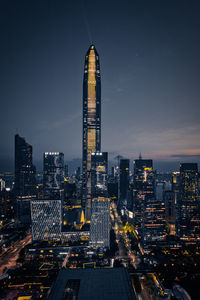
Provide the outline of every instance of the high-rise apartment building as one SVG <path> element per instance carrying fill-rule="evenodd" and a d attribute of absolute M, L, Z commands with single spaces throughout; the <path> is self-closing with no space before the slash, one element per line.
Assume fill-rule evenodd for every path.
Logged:
<path fill-rule="evenodd" d="M 94 45 L 91 45 L 88 50 L 85 57 L 84 73 L 83 86 L 83 144 L 82 179 L 82 205 L 85 209 L 86 215 L 86 220 L 90 220 L 91 214 L 91 157 L 92 153 L 101 151 L 101 84 L 100 71 L 99 56 Z"/>
<path fill-rule="evenodd" d="M 110 199 L 108 198 L 103 197 L 100 197 L 92 199 L 92 211 L 90 229 L 90 240 L 89 244 L 93 246 L 105 248 L 106 247 L 110 248 Z"/>
<path fill-rule="evenodd" d="M 64 188 L 64 154 L 59 152 L 45 152 L 44 155 L 44 159 L 43 164 L 44 162 L 43 169 L 43 184 L 44 198 L 47 199 L 61 199 L 63 190 Z"/>

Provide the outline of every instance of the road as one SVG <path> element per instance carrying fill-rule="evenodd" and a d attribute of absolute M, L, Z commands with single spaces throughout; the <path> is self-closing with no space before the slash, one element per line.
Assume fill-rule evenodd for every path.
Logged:
<path fill-rule="evenodd" d="M 71 252 L 71 247 L 70 249 L 69 247 L 68 252 L 63 262 L 62 267 L 65 267 L 66 269 L 66 265 L 69 259 Z"/>
<path fill-rule="evenodd" d="M 116 235 L 116 239 L 118 243 L 119 251 L 119 255 L 116 256 L 115 259 L 119 259 L 125 257 L 129 258 L 130 259 L 130 263 L 134 268 L 134 269 L 138 271 L 139 263 L 140 265 L 140 260 L 139 256 L 135 255 L 135 252 L 131 250 L 131 241 L 128 236 L 126 232 L 122 227 L 122 223 L 121 218 L 118 214 L 117 210 L 116 205 L 113 201 L 111 204 L 111 218 L 113 222 L 113 228 L 114 230 Z M 159 281 L 156 275 L 157 274 L 149 273 L 147 276 L 147 280 L 139 279 L 140 281 L 142 291 L 140 297 L 144 300 L 150 300 L 151 298 L 150 294 L 148 293 L 145 284 L 146 286 L 146 281 L 148 282 L 150 278 L 152 282 L 152 286 L 156 289 L 157 293 L 157 295 L 162 296 L 164 295 L 164 290 Z M 138 248 L 140 252 L 140 255 L 144 256 L 144 252 L 141 245 L 140 246 L 139 240 L 135 231 L 134 229 L 134 235 L 137 241 Z M 147 274 L 147 269 L 143 271 Z"/>
<path fill-rule="evenodd" d="M 0 257 L 0 275 L 4 274 L 3 273 L 4 268 L 10 269 L 10 268 L 15 266 L 19 255 L 19 253 L 21 250 L 23 248 L 28 244 L 30 243 L 32 238 L 31 233 L 24 238 L 24 239 L 16 241 L 13 246 L 10 246 Z"/>
<path fill-rule="evenodd" d="M 122 223 L 120 216 L 119 216 L 117 211 L 116 204 L 113 202 L 111 205 L 111 214 L 112 214 L 111 218 L 114 222 L 113 230 L 114 229 L 116 235 L 116 239 L 118 243 L 119 251 L 119 255 L 115 258 L 117 259 L 120 257 L 126 257 L 130 259 L 130 262 L 135 269 L 137 268 L 136 262 L 138 262 L 137 258 L 133 251 L 131 249 L 131 242 L 128 237 L 126 232 L 124 230 L 120 230 Z"/>

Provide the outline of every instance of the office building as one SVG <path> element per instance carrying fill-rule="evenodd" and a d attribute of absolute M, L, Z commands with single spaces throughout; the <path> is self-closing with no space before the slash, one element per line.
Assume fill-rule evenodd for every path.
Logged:
<path fill-rule="evenodd" d="M 122 159 L 121 158 L 120 163 L 119 173 L 120 171 L 119 179 L 119 202 L 118 200 L 119 205 L 118 206 L 120 210 L 127 206 L 128 199 L 129 183 L 129 163 L 130 163 L 129 159 Z"/>
<path fill-rule="evenodd" d="M 145 197 L 144 202 L 144 204 L 142 214 L 142 239 L 143 245 L 145 248 L 149 248 L 156 247 L 164 241 L 166 237 L 166 230 L 165 211 L 165 207 L 164 202 L 158 199 L 154 199 Z"/>
<path fill-rule="evenodd" d="M 169 235 L 175 235 L 176 233 L 176 210 L 175 197 L 175 193 L 172 191 L 165 191 L 164 193 L 165 211 L 165 217 L 168 231 Z"/>
<path fill-rule="evenodd" d="M 83 139 L 82 144 L 83 148 L 82 167 L 82 205 L 85 209 L 86 213 L 86 220 L 90 220 L 91 214 L 91 157 L 92 153 L 101 151 L 101 84 L 100 71 L 99 56 L 96 49 L 94 45 L 91 45 L 88 50 L 85 57 L 84 73 L 83 84 Z"/>
<path fill-rule="evenodd" d="M 195 163 L 181 163 L 180 166 L 180 203 L 179 207 L 180 211 L 180 224 L 179 235 L 181 239 L 184 243 L 189 244 L 200 242 L 200 208 L 198 198 L 198 181 L 199 177 L 198 170 L 198 165 Z"/>
<path fill-rule="evenodd" d="M 153 170 L 153 164 L 152 160 L 148 160 L 140 158 L 134 161 L 134 206 L 133 204 L 134 224 L 136 229 L 139 233 L 141 236 L 143 233 L 142 227 L 144 227 L 144 216 L 147 202 L 148 203 L 152 201 L 150 200 L 155 200 L 156 196 L 155 195 L 155 178 Z"/>
<path fill-rule="evenodd" d="M 68 178 L 69 176 L 69 168 L 67 164 L 65 165 L 64 166 L 64 174 L 65 178 Z"/>
<path fill-rule="evenodd" d="M 17 135 L 15 135 L 15 188 L 14 188 L 16 197 L 17 196 L 31 196 L 36 195 L 36 185 L 35 174 L 36 172 L 35 167 L 32 162 L 32 146 L 27 143 L 24 138 L 20 137 L 17 133 Z"/>
<path fill-rule="evenodd" d="M 174 201 L 176 217 L 176 221 L 175 226 L 176 234 L 179 235 L 180 235 L 180 221 L 181 223 L 180 217 L 181 219 L 180 210 L 180 172 L 176 172 L 178 171 L 172 173 L 172 191 L 174 194 Z"/>
<path fill-rule="evenodd" d="M 43 186 L 44 198 L 47 199 L 61 199 L 63 193 L 64 185 L 64 154 L 59 152 L 45 152 L 44 155 L 43 176 Z"/>
<path fill-rule="evenodd" d="M 89 244 L 93 246 L 104 248 L 106 247 L 109 248 L 110 246 L 110 199 L 108 198 L 103 197 L 100 197 L 92 199 L 92 211 L 90 229 L 90 240 Z"/>
<path fill-rule="evenodd" d="M 108 178 L 108 156 L 107 152 L 95 152 L 97 153 L 92 153 L 91 160 L 91 195 L 92 199 L 99 196 L 107 197 L 108 187 L 107 176 Z"/>
<path fill-rule="evenodd" d="M 60 238 L 61 236 L 61 200 L 32 200 L 31 203 L 31 209 L 32 231 L 32 237 L 33 241 L 40 240 L 55 240 Z"/>

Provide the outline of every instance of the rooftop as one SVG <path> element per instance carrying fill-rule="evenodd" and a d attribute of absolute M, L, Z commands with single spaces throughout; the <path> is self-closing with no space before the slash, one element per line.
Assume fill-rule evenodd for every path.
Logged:
<path fill-rule="evenodd" d="M 76 300 L 127 300 L 136 299 L 132 286 L 130 278 L 127 270 L 123 268 L 111 268 L 107 269 L 71 269 L 73 270 L 66 269 L 62 269 L 59 273 L 55 283 L 54 284 L 51 289 L 50 295 L 46 299 L 51 300 L 73 299 L 69 297 L 72 297 Z"/>

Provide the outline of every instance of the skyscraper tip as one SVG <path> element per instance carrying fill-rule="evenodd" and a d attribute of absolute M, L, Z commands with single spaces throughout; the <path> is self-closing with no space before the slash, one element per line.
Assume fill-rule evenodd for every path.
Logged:
<path fill-rule="evenodd" d="M 89 48 L 90 49 L 95 49 L 95 47 L 93 43 L 92 42 Z"/>

